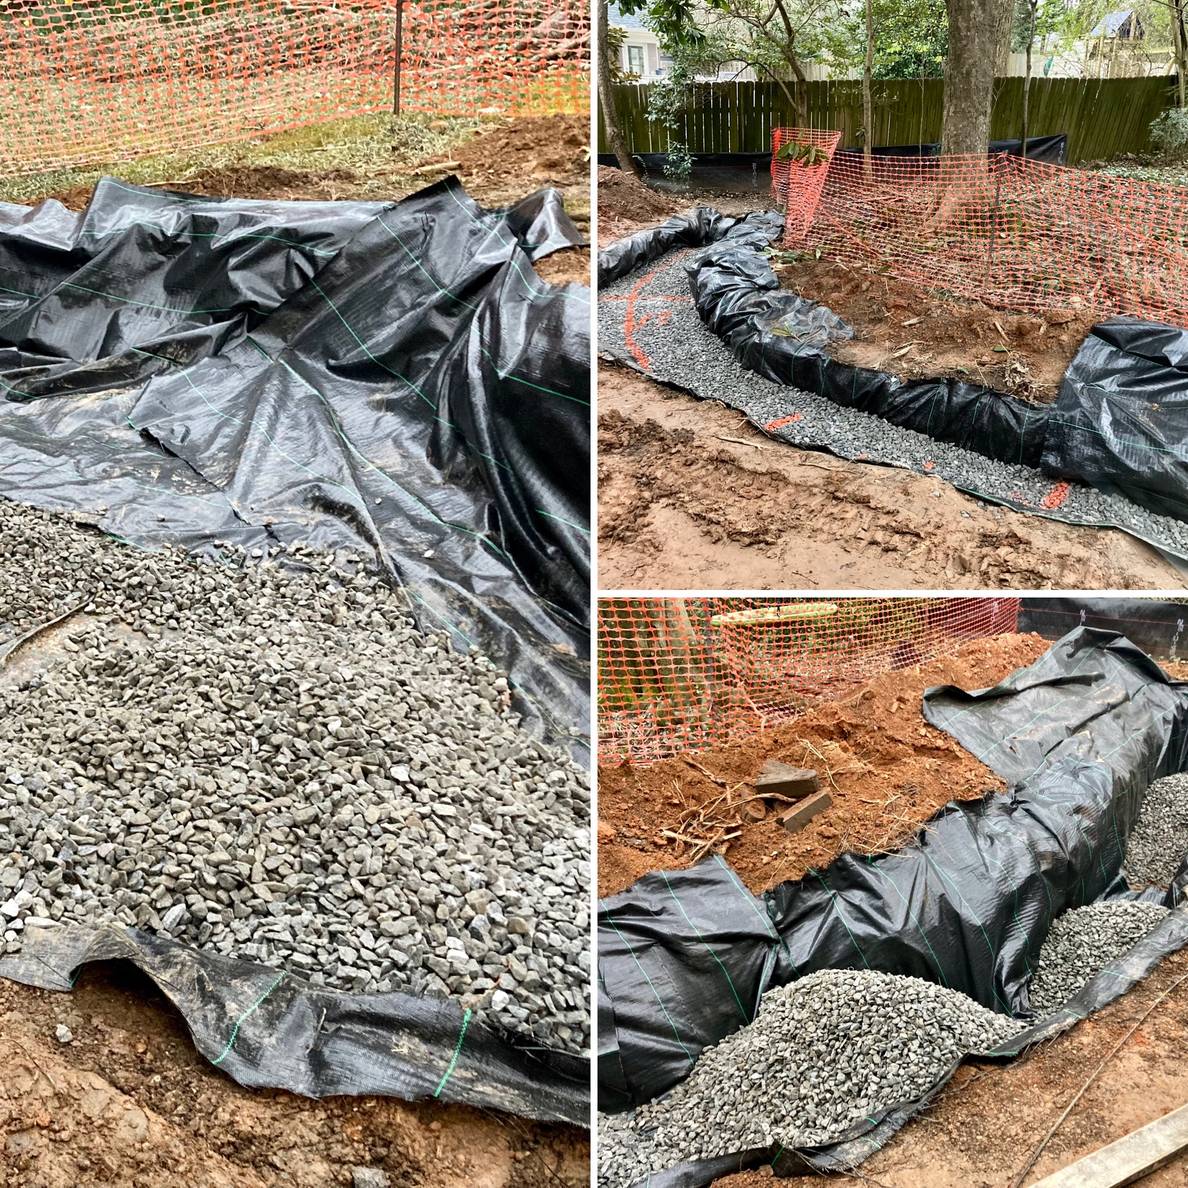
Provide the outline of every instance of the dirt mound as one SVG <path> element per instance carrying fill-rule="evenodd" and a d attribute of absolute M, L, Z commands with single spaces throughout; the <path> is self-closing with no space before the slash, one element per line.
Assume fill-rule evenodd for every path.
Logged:
<path fill-rule="evenodd" d="M 570 185 L 589 180 L 589 126 L 586 117 L 574 115 L 551 115 L 521 118 L 494 127 L 465 142 L 450 158 L 457 163 L 456 172 L 468 184 L 473 180 L 491 182 L 531 180 L 539 185 Z"/>
<path fill-rule="evenodd" d="M 855 269 L 837 260 L 790 252 L 784 263 L 773 263 L 782 286 L 831 308 L 855 328 L 855 340 L 833 346 L 830 353 L 840 361 L 912 378 L 951 376 L 1041 403 L 1054 401 L 1066 368 L 1098 316 L 1086 311 L 1052 311 L 1045 314 L 1010 314 L 976 302 L 943 297 L 891 276 Z"/>
<path fill-rule="evenodd" d="M 318 1102 L 287 1093 L 243 1089 L 198 1056 L 181 1021 L 153 985 L 126 967 L 88 967 L 72 994 L 51 994 L 0 980 L 0 1185 L 27 1188 L 70 1188 L 102 1184 L 173 1188 L 180 1183 L 212 1188 L 325 1188 L 352 1183 L 352 1166 L 383 1168 L 393 1184 L 414 1188 L 480 1183 L 493 1188 L 576 1188 L 587 1183 L 588 1136 L 577 1128 L 541 1125 L 468 1108 L 372 1097 L 337 1097 Z M 74 1037 L 64 1044 L 54 1034 L 62 1023 Z"/>
<path fill-rule="evenodd" d="M 924 722 L 920 701 L 926 688 L 950 682 L 969 689 L 991 685 L 1041 655 L 1049 645 L 1037 635 L 1008 635 L 968 642 L 948 657 L 882 675 L 834 700 L 818 704 L 784 725 L 732 747 L 637 767 L 627 764 L 599 769 L 600 846 L 599 863 L 600 896 L 622 891 L 647 870 L 681 868 L 691 863 L 688 846 L 659 832 L 675 829 L 680 813 L 736 789 L 741 797 L 768 757 L 817 770 L 833 798 L 833 806 L 798 833 L 790 836 L 771 818 L 740 825 L 741 835 L 721 852 L 756 893 L 824 866 L 844 852 L 875 853 L 899 847 L 948 800 L 976 799 L 988 791 L 1004 791 L 1002 782 L 948 735 Z"/>
<path fill-rule="evenodd" d="M 680 209 L 677 203 L 650 188 L 633 175 L 613 167 L 598 166 L 598 205 L 600 241 L 604 244 L 632 233 L 642 227 L 654 225 Z"/>

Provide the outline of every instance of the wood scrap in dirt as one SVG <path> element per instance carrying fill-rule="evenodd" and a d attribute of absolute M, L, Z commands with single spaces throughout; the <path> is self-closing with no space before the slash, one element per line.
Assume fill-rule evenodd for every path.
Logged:
<path fill-rule="evenodd" d="M 1041 655 L 1049 645 L 1037 635 L 1004 635 L 955 645 L 952 655 L 883 674 L 838 698 L 809 705 L 792 720 L 729 746 L 641 766 L 625 763 L 600 768 L 600 896 L 621 892 L 650 870 L 687 868 L 712 852 L 722 852 L 752 892 L 759 892 L 822 867 L 844 852 L 879 853 L 903 846 L 932 815 L 951 800 L 969 800 L 1006 789 L 1001 780 L 948 735 L 924 722 L 920 702 L 926 687 L 951 683 L 967 688 L 987 687 Z M 793 835 L 779 824 L 778 812 L 747 810 L 765 761 L 772 758 L 796 767 L 815 770 L 833 805 Z"/>

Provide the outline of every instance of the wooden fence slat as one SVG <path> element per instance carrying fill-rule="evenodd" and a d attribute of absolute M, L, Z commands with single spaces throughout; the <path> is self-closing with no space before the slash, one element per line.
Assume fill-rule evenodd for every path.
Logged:
<path fill-rule="evenodd" d="M 1067 132 L 1069 139 L 1068 163 L 1102 159 L 1149 148 L 1148 127 L 1153 119 L 1172 104 L 1172 78 L 1167 76 L 1123 79 L 1032 79 L 1029 130 L 1033 137 Z M 766 151 L 770 148 L 772 128 L 796 123 L 789 100 L 778 82 L 730 82 L 696 83 L 691 103 L 681 122 L 692 153 Z M 874 85 L 874 145 L 932 143 L 940 138 L 943 103 L 942 79 L 877 81 Z M 803 91 L 809 127 L 840 129 L 843 147 L 859 145 L 857 134 L 862 125 L 861 84 L 854 80 L 823 80 L 807 83 Z M 669 134 L 647 119 L 647 84 L 616 84 L 615 102 L 633 152 L 666 152 Z M 1023 79 L 1015 77 L 997 80 L 990 135 L 995 139 L 1016 138 L 1021 132 Z M 600 126 L 599 152 L 611 151 Z"/>

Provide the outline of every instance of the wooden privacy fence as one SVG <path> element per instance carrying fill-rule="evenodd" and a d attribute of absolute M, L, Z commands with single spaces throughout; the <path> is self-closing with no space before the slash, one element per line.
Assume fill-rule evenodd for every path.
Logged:
<path fill-rule="evenodd" d="M 799 123 L 815 128 L 840 130 L 842 146 L 858 146 L 862 119 L 862 88 L 859 80 L 829 80 L 804 83 L 808 111 L 804 121 L 797 118 L 778 84 L 766 82 L 720 82 L 695 84 L 676 139 L 685 141 L 693 153 L 730 152 L 769 153 L 773 128 Z M 1152 120 L 1173 103 L 1173 80 L 1169 77 L 1113 79 L 1034 79 L 1030 95 L 1029 136 L 1068 133 L 1068 163 L 1102 159 L 1149 148 L 1148 127 Z M 873 86 L 875 146 L 934 142 L 940 139 L 943 107 L 943 79 L 876 81 Z M 616 106 L 633 152 L 665 152 L 669 142 L 667 129 L 647 119 L 647 84 L 619 84 L 614 87 Z M 998 79 L 990 133 L 993 139 L 1017 138 L 1021 132 L 1023 78 Z M 610 152 L 600 132 L 599 152 Z"/>

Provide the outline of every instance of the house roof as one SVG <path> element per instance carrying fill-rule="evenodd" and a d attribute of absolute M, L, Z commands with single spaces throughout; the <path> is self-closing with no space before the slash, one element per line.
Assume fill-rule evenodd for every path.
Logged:
<path fill-rule="evenodd" d="M 639 15 L 625 15 L 620 12 L 617 6 L 612 4 L 608 9 L 608 23 L 622 28 L 635 29 L 642 29 L 646 28 Z"/>
<path fill-rule="evenodd" d="M 1109 12 L 1089 34 L 1090 38 L 1105 36 L 1117 35 L 1130 18 L 1136 14 L 1134 9 L 1126 9 Z M 1134 32 L 1141 35 L 1141 22 L 1136 19 Z"/>

